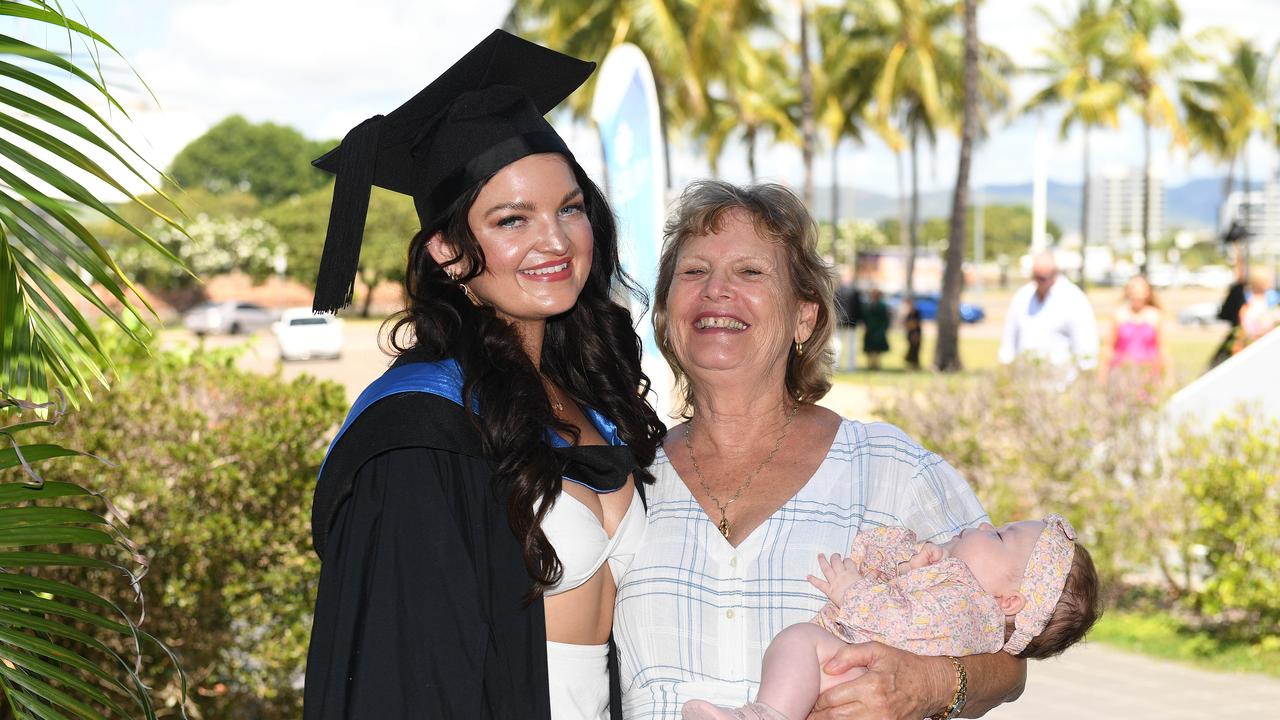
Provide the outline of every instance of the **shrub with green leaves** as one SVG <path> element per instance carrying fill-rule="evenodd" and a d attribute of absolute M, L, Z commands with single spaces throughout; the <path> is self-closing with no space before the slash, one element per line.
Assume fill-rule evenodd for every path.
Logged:
<path fill-rule="evenodd" d="M 1137 564 L 1163 555 L 1168 519 L 1181 514 L 1163 476 L 1156 407 L 1139 399 L 1132 390 L 1101 386 L 1084 376 L 1068 383 L 1053 369 L 1032 363 L 1023 363 L 986 372 L 951 378 L 890 396 L 877 413 L 919 439 L 925 446 L 943 456 L 967 478 L 996 522 L 1064 513 L 1081 532 L 1104 578 L 1111 582 Z"/>
<path fill-rule="evenodd" d="M 1069 517 L 1097 562 L 1105 588 L 1117 593 L 1126 583 L 1159 586 L 1167 598 L 1183 600 L 1206 621 L 1230 625 L 1255 638 L 1280 630 L 1280 425 L 1253 417 L 1247 410 L 1221 419 L 1211 430 L 1176 429 L 1149 395 L 1132 387 L 1099 384 L 1086 376 L 1066 384 L 1048 368 L 1020 364 L 906 389 L 888 397 L 878 413 L 951 462 L 971 483 L 996 522 L 1061 512 Z"/>
<path fill-rule="evenodd" d="M 47 480 L 93 476 L 92 486 L 107 492 L 130 522 L 130 535 L 151 558 L 150 573 L 142 580 L 148 603 L 146 627 L 177 651 L 191 684 L 190 703 L 202 718 L 295 718 L 300 716 L 300 689 L 319 565 L 309 543 L 310 497 L 327 440 L 347 407 L 340 386 L 306 377 L 287 382 L 280 377 L 251 374 L 236 369 L 228 357 L 168 352 L 153 359 L 137 358 L 122 363 L 122 379 L 98 402 L 70 417 L 58 428 L 62 442 L 116 462 L 115 468 L 72 462 L 47 467 Z M 147 678 L 168 677 L 173 684 L 156 692 L 171 699 L 177 688 L 173 670 L 158 661 L 143 674 Z M 108 597 L 118 589 L 90 587 Z"/>
<path fill-rule="evenodd" d="M 1263 632 L 1280 632 L 1280 424 L 1244 414 L 1219 420 L 1209 434 L 1184 433 L 1175 465 L 1177 475 L 1194 504 L 1194 541 L 1205 549 L 1208 573 L 1204 583 L 1192 596 L 1202 612 L 1214 615 L 1234 615 Z"/>

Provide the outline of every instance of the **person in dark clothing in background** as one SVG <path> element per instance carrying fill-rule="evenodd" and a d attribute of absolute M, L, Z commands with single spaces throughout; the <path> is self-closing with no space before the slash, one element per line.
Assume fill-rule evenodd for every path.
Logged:
<path fill-rule="evenodd" d="M 908 345 L 904 360 L 908 369 L 913 370 L 920 370 L 920 352 L 922 340 L 922 319 L 920 311 L 911 300 L 907 299 L 903 303 L 903 325 Z"/>
<path fill-rule="evenodd" d="M 858 351 L 856 340 L 856 328 L 863 320 L 863 309 L 860 296 L 854 281 L 856 275 L 852 265 L 843 265 L 840 274 L 840 283 L 835 293 L 835 301 L 838 323 L 838 338 L 840 349 L 837 370 L 851 372 L 855 370 Z"/>
<path fill-rule="evenodd" d="M 1215 367 L 1231 357 L 1238 345 L 1241 324 L 1240 315 L 1247 301 L 1246 294 L 1247 279 L 1244 258 L 1245 252 L 1244 243 L 1249 242 L 1249 231 L 1241 222 L 1234 221 L 1223 236 L 1223 243 L 1232 245 L 1234 257 L 1235 280 L 1229 287 L 1217 316 L 1221 320 L 1229 323 L 1228 333 L 1216 350 L 1209 363 L 1209 369 Z"/>
<path fill-rule="evenodd" d="M 864 321 L 865 325 L 863 345 L 864 351 L 868 357 L 868 368 L 877 371 L 880 367 L 880 356 L 890 349 L 888 338 L 888 333 L 891 322 L 891 313 L 879 289 L 872 289 L 867 306 L 864 309 Z"/>

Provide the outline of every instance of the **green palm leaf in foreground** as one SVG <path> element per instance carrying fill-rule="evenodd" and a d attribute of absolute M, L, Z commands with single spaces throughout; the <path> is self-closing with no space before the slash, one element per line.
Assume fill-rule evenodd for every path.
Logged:
<path fill-rule="evenodd" d="M 60 54 L 0 32 L 0 187 L 0 386 L 12 395 L 39 402 L 47 400 L 53 387 L 65 389 L 74 404 L 79 397 L 89 397 L 95 385 L 105 384 L 112 365 L 83 309 L 90 307 L 116 323 L 135 341 L 142 342 L 139 308 L 152 309 L 80 218 L 98 214 L 128 231 L 177 263 L 177 259 L 153 238 L 98 198 L 85 182 L 99 183 L 153 211 L 158 218 L 180 230 L 176 223 L 138 198 L 108 168 L 133 177 L 155 190 L 142 171 L 150 167 L 94 107 L 96 103 L 127 118 L 128 114 L 102 81 L 96 52 L 116 50 L 90 29 L 65 17 L 56 2 L 0 0 L 0 17 L 9 18 L 5 26 L 33 30 L 50 26 L 65 33 L 68 53 Z"/>
<path fill-rule="evenodd" d="M 157 717 L 137 669 L 144 645 L 168 654 L 168 650 L 139 629 L 138 623 L 123 609 L 97 595 L 46 575 L 67 567 L 82 572 L 117 573 L 137 590 L 147 562 L 123 533 L 115 511 L 106 500 L 75 484 L 40 481 L 37 467 L 45 461 L 83 454 L 54 444 L 20 444 L 18 434 L 56 423 L 52 420 L 37 420 L 0 426 L 0 476 L 16 477 L 15 467 L 24 470 L 27 482 L 0 483 L 0 685 L 13 718 L 47 720 L 76 717 L 110 720 L 117 718 Z M 134 649 L 135 661 L 119 655 L 103 637 L 116 634 Z M 0 412 L 39 408 L 7 397 L 0 401 Z"/>
<path fill-rule="evenodd" d="M 70 583 L 89 573 L 111 573 L 130 584 L 141 608 L 140 582 L 147 562 L 122 532 L 123 522 L 105 498 L 71 483 L 43 483 L 37 469 L 42 463 L 81 453 L 50 443 L 22 445 L 20 435 L 56 423 L 61 411 L 49 418 L 51 394 L 88 399 L 96 385 L 105 385 L 112 366 L 109 354 L 85 313 L 91 308 L 117 325 L 136 343 L 145 341 L 139 308 L 151 308 L 84 223 L 85 217 L 102 216 L 177 263 L 171 252 L 96 196 L 91 187 L 104 187 L 138 203 L 181 232 L 174 222 L 135 196 L 116 175 L 135 178 L 155 191 L 141 170 L 150 167 L 94 107 L 129 117 L 104 84 L 97 52 L 116 50 L 90 29 L 67 18 L 56 0 L 0 0 L 4 29 L 0 34 L 0 479 L 0 536 L 0 717 L 33 720 L 156 718 L 155 710 L 139 673 L 143 649 L 170 652 L 139 629 L 137 621 L 115 603 Z M 20 35 L 42 36 L 52 28 L 52 37 L 65 36 L 67 52 L 60 53 L 25 42 Z"/>

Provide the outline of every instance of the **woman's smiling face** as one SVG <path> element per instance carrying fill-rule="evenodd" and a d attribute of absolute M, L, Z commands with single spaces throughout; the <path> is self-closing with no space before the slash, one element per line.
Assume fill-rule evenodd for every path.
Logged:
<path fill-rule="evenodd" d="M 481 301 L 492 306 L 499 315 L 517 322 L 539 321 L 571 310 L 590 274 L 593 255 L 593 233 L 584 205 L 584 195 L 567 160 L 557 153 L 529 155 L 504 167 L 484 185 L 468 212 L 468 223 L 485 257 L 485 271 L 466 283 Z M 442 264 L 455 254 L 440 234 L 432 242 L 431 253 Z"/>
<path fill-rule="evenodd" d="M 714 233 L 689 238 L 679 252 L 667 297 L 669 342 L 693 383 L 710 378 L 709 373 L 732 371 L 748 382 L 765 379 L 773 372 L 780 372 L 779 383 L 784 376 L 792 341 L 809 337 L 817 307 L 810 303 L 801 303 L 793 290 L 784 247 L 780 243 L 760 237 L 749 214 L 739 208 L 725 213 Z"/>

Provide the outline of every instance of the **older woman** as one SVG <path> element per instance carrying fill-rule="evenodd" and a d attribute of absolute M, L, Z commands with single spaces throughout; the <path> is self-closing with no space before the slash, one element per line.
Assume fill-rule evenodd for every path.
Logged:
<path fill-rule="evenodd" d="M 619 648 L 625 718 L 677 718 L 683 701 L 700 697 L 727 706 L 749 701 L 758 686 L 763 652 L 777 631 L 813 616 L 826 600 L 804 578 L 818 572 L 818 553 L 844 552 L 861 528 L 903 524 L 923 539 L 942 540 L 987 518 L 969 486 L 950 466 L 890 425 L 850 421 L 814 404 L 830 389 L 831 354 L 827 347 L 834 324 L 830 273 L 816 252 L 816 227 L 800 200 L 775 184 L 739 188 L 722 182 L 700 182 L 686 190 L 668 226 L 655 297 L 654 324 L 661 348 L 682 387 L 687 422 L 669 432 L 651 468 L 657 482 L 647 494 L 650 526 L 644 543 L 619 585 L 614 629 Z M 874 643 L 848 646 L 825 670 L 835 675 L 859 664 L 870 671 L 821 697 L 814 714 L 822 718 L 904 718 L 973 716 L 1020 692 L 1025 671 L 1021 660 L 993 655 L 960 659 L 919 657 Z"/>

